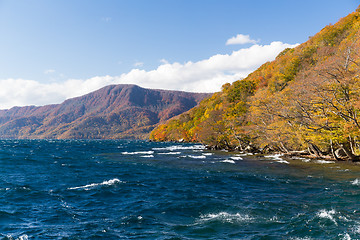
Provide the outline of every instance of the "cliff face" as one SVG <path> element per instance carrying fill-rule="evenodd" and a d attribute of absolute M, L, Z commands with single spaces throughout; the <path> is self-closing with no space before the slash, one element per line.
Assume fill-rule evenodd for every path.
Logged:
<path fill-rule="evenodd" d="M 224 85 L 222 91 L 213 95 L 200 103 L 197 107 L 164 124 L 157 127 L 150 135 L 151 139 L 161 141 L 183 139 L 190 141 L 202 142 L 215 148 L 242 149 L 276 150 L 286 152 L 293 150 L 309 149 L 310 153 L 319 157 L 330 154 L 354 160 L 360 160 L 360 29 L 360 14 L 358 10 L 339 20 L 336 24 L 327 26 L 306 42 L 292 49 L 287 49 L 280 53 L 274 61 L 266 63 L 243 80 Z"/>
<path fill-rule="evenodd" d="M 111 85 L 83 96 L 67 100 L 60 104 L 50 105 L 37 107 L 33 106 L 21 107 L 15 107 L 8 110 L 0 110 L 0 138 L 13 138 L 32 139 L 37 138 L 41 139 L 45 138 L 58 139 L 104 139 L 127 138 L 146 138 L 149 132 L 159 123 L 161 123 L 174 116 L 186 111 L 195 106 L 209 94 L 192 93 L 173 91 L 144 89 L 135 85 Z"/>

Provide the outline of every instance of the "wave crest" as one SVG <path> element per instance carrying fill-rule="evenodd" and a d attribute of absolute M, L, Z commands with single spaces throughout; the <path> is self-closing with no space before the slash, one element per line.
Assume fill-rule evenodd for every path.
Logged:
<path fill-rule="evenodd" d="M 175 146 L 171 146 L 162 148 L 152 148 L 152 150 L 167 150 L 171 151 L 180 150 L 201 150 L 205 149 L 205 146 L 201 145 L 185 146 L 173 145 Z"/>
<path fill-rule="evenodd" d="M 76 187 L 67 188 L 70 190 L 74 190 L 79 189 L 89 190 L 96 187 L 101 186 L 105 186 L 105 185 L 109 186 L 114 185 L 120 183 L 122 183 L 123 182 L 116 178 L 106 181 L 101 182 L 103 183 L 94 183 L 82 186 Z"/>
<path fill-rule="evenodd" d="M 337 225 L 337 223 L 334 217 L 334 216 L 336 212 L 334 209 L 328 211 L 324 209 L 323 209 L 321 210 L 317 213 L 317 216 L 320 218 L 328 219 L 333 222 Z"/>
<path fill-rule="evenodd" d="M 223 160 L 220 162 L 227 163 L 235 164 L 235 161 L 230 159 L 225 159 L 227 160 Z"/>
<path fill-rule="evenodd" d="M 153 151 L 139 151 L 135 152 L 122 152 L 123 155 L 131 155 L 146 154 L 152 154 L 155 152 Z"/>
<path fill-rule="evenodd" d="M 212 213 L 200 216 L 200 220 L 201 222 L 218 221 L 224 222 L 231 223 L 248 222 L 253 220 L 253 218 L 248 215 L 245 215 L 238 213 L 233 214 L 225 212 L 222 212 L 218 213 Z"/>
<path fill-rule="evenodd" d="M 350 183 L 353 185 L 360 185 L 360 179 L 358 178 L 355 179 L 355 180 Z"/>

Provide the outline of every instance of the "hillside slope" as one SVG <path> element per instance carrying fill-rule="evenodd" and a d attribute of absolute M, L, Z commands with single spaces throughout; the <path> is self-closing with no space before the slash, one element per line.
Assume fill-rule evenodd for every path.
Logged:
<path fill-rule="evenodd" d="M 182 115 L 159 126 L 151 133 L 150 138 L 159 141 L 176 140 L 181 138 L 209 145 L 215 148 L 220 148 L 267 152 L 272 151 L 278 151 L 287 152 L 306 149 L 313 155 L 319 157 L 327 157 L 331 156 L 339 160 L 350 159 L 354 161 L 359 160 L 360 134 L 360 33 L 360 14 L 358 10 L 339 20 L 336 24 L 327 26 L 306 42 L 292 49 L 287 49 L 280 53 L 274 61 L 266 63 L 246 78 L 223 86 L 222 91 L 201 102 L 199 106 Z"/>
<path fill-rule="evenodd" d="M 83 96 L 67 100 L 60 104 L 50 105 L 38 107 L 33 106 L 23 107 L 15 107 L 8 110 L 0 110 L 0 138 L 28 138 L 32 139 L 36 138 L 67 139 L 104 139 L 127 138 L 146 138 L 148 134 L 159 122 L 163 122 L 172 117 L 186 111 L 195 106 L 208 94 L 191 93 L 176 91 L 156 90 L 146 89 L 133 85 L 111 85 Z"/>

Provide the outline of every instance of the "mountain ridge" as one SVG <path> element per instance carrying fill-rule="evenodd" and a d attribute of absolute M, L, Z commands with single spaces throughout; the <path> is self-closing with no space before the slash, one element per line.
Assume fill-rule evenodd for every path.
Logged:
<path fill-rule="evenodd" d="M 145 138 L 150 130 L 160 122 L 162 122 L 195 106 L 200 100 L 209 95 L 205 93 L 190 93 L 186 92 L 143 88 L 132 84 L 121 84 L 117 85 L 110 85 L 93 92 L 77 97 L 65 100 L 62 104 L 54 104 L 42 106 L 35 106 L 15 107 L 5 110 L 0 110 L 0 138 L 66 138 L 82 139 Z"/>

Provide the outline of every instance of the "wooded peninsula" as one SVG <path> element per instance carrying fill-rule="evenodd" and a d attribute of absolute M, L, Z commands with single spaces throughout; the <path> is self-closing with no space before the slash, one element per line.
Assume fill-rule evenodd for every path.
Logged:
<path fill-rule="evenodd" d="M 196 107 L 170 120 L 165 124 L 159 126 L 151 132 L 150 139 L 156 141 L 176 141 L 199 142 L 207 145 L 212 149 L 222 149 L 264 153 L 279 152 L 291 155 L 306 155 L 318 158 L 331 159 L 346 161 L 360 161 L 360 30 L 360 6 L 356 11 L 341 19 L 336 24 L 327 26 L 314 36 L 310 37 L 308 41 L 291 49 L 286 49 L 278 55 L 274 61 L 265 63 L 259 68 L 244 79 L 223 85 L 222 90 L 205 99 Z"/>

